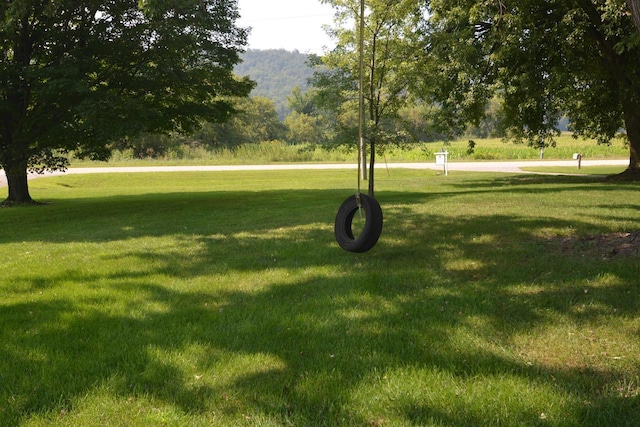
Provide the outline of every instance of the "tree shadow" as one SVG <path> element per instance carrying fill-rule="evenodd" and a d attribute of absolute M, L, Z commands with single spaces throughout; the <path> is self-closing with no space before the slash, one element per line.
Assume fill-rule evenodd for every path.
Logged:
<path fill-rule="evenodd" d="M 499 192 L 504 191 L 515 194 L 522 193 L 532 193 L 541 194 L 558 191 L 569 192 L 578 192 L 585 193 L 586 197 L 590 191 L 610 191 L 633 190 L 638 188 L 638 182 L 612 182 L 597 176 L 581 175 L 576 176 L 572 175 L 534 175 L 525 174 L 521 175 L 509 175 L 498 177 L 492 176 L 485 179 L 480 179 L 476 176 L 471 180 L 453 184 L 453 188 L 458 188 L 473 192 L 485 189 L 490 192 Z"/>
<path fill-rule="evenodd" d="M 509 375 L 574 397 L 570 425 L 605 425 L 610 418 L 629 425 L 640 418 L 639 396 L 623 397 L 605 390 L 628 379 L 619 370 L 553 366 L 518 358 L 498 348 L 513 346 L 514 336 L 554 325 L 559 316 L 581 325 L 599 317 L 610 319 L 636 317 L 640 304 L 637 288 L 638 267 L 633 263 L 574 258 L 562 260 L 535 231 L 547 227 L 582 226 L 556 218 L 516 218 L 500 214 L 475 217 L 473 223 L 458 217 L 447 217 L 406 208 L 432 203 L 451 194 L 380 192 L 386 219 L 382 240 L 370 254 L 343 254 L 333 241 L 332 223 L 342 192 L 315 191 L 269 191 L 258 194 L 233 192 L 157 195 L 83 201 L 92 207 L 91 228 L 100 223 L 104 230 L 87 236 L 76 221 L 82 209 L 74 213 L 63 203 L 49 238 L 51 242 L 80 240 L 100 243 L 147 236 L 177 235 L 197 251 L 164 251 L 146 247 L 109 256 L 150 264 L 158 276 L 185 280 L 210 277 L 210 292 L 193 292 L 156 281 L 143 272 L 68 270 L 52 276 L 25 275 L 15 292 L 33 296 L 26 303 L 0 305 L 1 332 L 0 337 L 0 402 L 10 402 L 0 413 L 0 424 L 17 425 L 36 414 L 73 410 L 79 399 L 105 383 L 119 397 L 147 396 L 180 409 L 183 413 L 201 415 L 217 406 L 238 417 L 247 408 L 276 422 L 300 425 L 365 425 L 372 420 L 351 407 L 354 392 L 376 374 L 410 367 L 445 372 L 463 382 Z M 180 364 L 162 357 L 168 352 L 179 352 L 194 346 L 203 348 L 196 368 L 209 372 L 224 364 L 224 357 L 265 355 L 281 362 L 275 367 L 251 370 L 227 382 L 192 382 Z M 490 421 L 483 415 L 461 405 L 454 414 L 419 399 L 400 396 L 393 408 L 407 424 L 481 425 Z M 215 283 L 229 273 L 250 273 L 250 280 L 267 280 L 267 284 L 250 291 Z M 88 288 L 78 300 L 56 298 L 39 301 L 36 293 L 61 285 Z M 477 341 L 494 343 L 497 350 L 456 340 L 455 331 L 474 331 L 478 317 L 487 323 L 476 334 Z M 298 272 L 292 279 L 268 281 L 269 268 Z M 475 268 L 452 269 L 446 253 L 452 251 Z M 605 273 L 615 277 L 615 283 L 606 287 L 591 285 Z M 541 414 L 513 414 L 515 424 L 526 421 Z M 183 222 L 167 224 L 163 219 L 168 211 Z M 563 283 L 566 268 L 572 270 L 571 283 Z M 471 191 L 490 191 L 491 187 L 481 183 Z M 584 302 L 589 309 L 578 311 L 574 307 Z M 287 215 L 277 214 L 283 205 L 288 207 Z M 517 293 L 520 287 L 531 287 L 531 292 Z M 2 241 L 18 241 L 15 234 Z M 226 401 L 231 392 L 236 403 Z"/>

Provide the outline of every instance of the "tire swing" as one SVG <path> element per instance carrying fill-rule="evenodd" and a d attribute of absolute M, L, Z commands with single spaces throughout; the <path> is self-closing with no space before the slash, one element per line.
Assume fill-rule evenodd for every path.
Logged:
<path fill-rule="evenodd" d="M 364 143 L 364 86 L 363 82 L 364 72 L 364 0 L 360 1 L 359 37 L 360 72 L 359 81 L 359 133 L 358 156 L 358 189 L 356 194 L 349 197 L 343 202 L 338 211 L 335 221 L 335 238 L 340 247 L 348 252 L 363 253 L 368 251 L 375 246 L 381 234 L 383 226 L 383 214 L 379 203 L 373 196 L 373 184 L 369 189 L 369 195 L 362 194 L 360 190 L 361 186 L 361 176 L 366 166 Z M 354 219 L 357 213 L 359 219 L 364 219 L 364 225 L 359 233 L 354 233 Z M 370 170 L 371 182 L 373 183 L 374 164 Z"/>
<path fill-rule="evenodd" d="M 366 252 L 375 246 L 381 234 L 383 225 L 383 216 L 381 208 L 377 200 L 370 196 L 358 193 L 358 194 L 348 197 L 339 208 L 335 222 L 335 233 L 336 239 L 341 248 L 349 252 L 360 253 Z M 365 222 L 361 232 L 355 237 L 353 229 L 353 223 L 356 213 L 364 218 Z"/>

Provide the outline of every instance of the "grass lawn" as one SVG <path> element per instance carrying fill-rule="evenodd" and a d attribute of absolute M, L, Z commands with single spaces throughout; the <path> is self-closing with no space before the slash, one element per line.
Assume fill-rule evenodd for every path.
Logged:
<path fill-rule="evenodd" d="M 640 230 L 639 184 L 604 182 L 590 178 L 450 172 L 448 178 L 429 171 L 394 170 L 377 174 L 377 195 L 386 219 L 379 244 L 367 254 L 344 253 L 334 241 L 333 222 L 339 205 L 355 190 L 355 171 L 223 172 L 71 175 L 30 181 L 32 197 L 50 204 L 38 207 L 0 209 L 0 425 L 56 426 L 243 426 L 460 426 L 465 425 L 640 426 L 640 266 L 637 253 L 598 246 L 596 237 Z"/>

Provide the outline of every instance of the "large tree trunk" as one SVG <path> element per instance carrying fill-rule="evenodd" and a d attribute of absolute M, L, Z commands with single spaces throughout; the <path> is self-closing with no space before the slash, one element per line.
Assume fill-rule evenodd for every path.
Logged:
<path fill-rule="evenodd" d="M 633 19 L 635 25 L 639 33 L 640 31 L 640 0 L 627 0 L 627 4 L 631 12 Z"/>
<path fill-rule="evenodd" d="M 638 120 L 633 125 L 627 127 L 627 132 L 629 140 L 630 154 L 630 160 L 629 169 L 635 169 L 640 171 L 640 113 L 636 114 Z"/>
<path fill-rule="evenodd" d="M 626 131 L 629 145 L 630 155 L 629 165 L 628 169 L 619 175 L 619 179 L 636 181 L 640 180 L 640 107 L 637 103 L 630 101 L 623 101 L 623 106 Z"/>
<path fill-rule="evenodd" d="M 5 171 L 8 185 L 8 198 L 1 204 L 6 205 L 33 204 L 34 202 L 29 193 L 26 163 L 15 166 L 9 166 L 5 167 Z"/>
<path fill-rule="evenodd" d="M 17 176 L 7 176 L 8 187 L 9 191 L 8 197 L 4 203 L 7 204 L 29 204 L 33 202 L 28 189 L 28 185 L 27 174 Z"/>

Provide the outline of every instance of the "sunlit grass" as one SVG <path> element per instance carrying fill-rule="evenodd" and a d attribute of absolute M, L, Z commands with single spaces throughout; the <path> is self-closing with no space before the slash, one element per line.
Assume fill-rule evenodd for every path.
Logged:
<path fill-rule="evenodd" d="M 32 196 L 48 205 L 0 210 L 0 293 L 0 425 L 278 425 L 602 425 L 635 425 L 640 423 L 640 303 L 638 254 L 606 258 L 580 240 L 586 236 L 638 230 L 637 184 L 605 182 L 586 177 L 451 173 L 447 178 L 428 171 L 393 170 L 377 177 L 377 195 L 385 216 L 383 236 L 370 253 L 356 255 L 342 251 L 333 240 L 333 221 L 340 203 L 354 191 L 354 171 L 223 172 L 73 175 L 31 181 Z"/>

